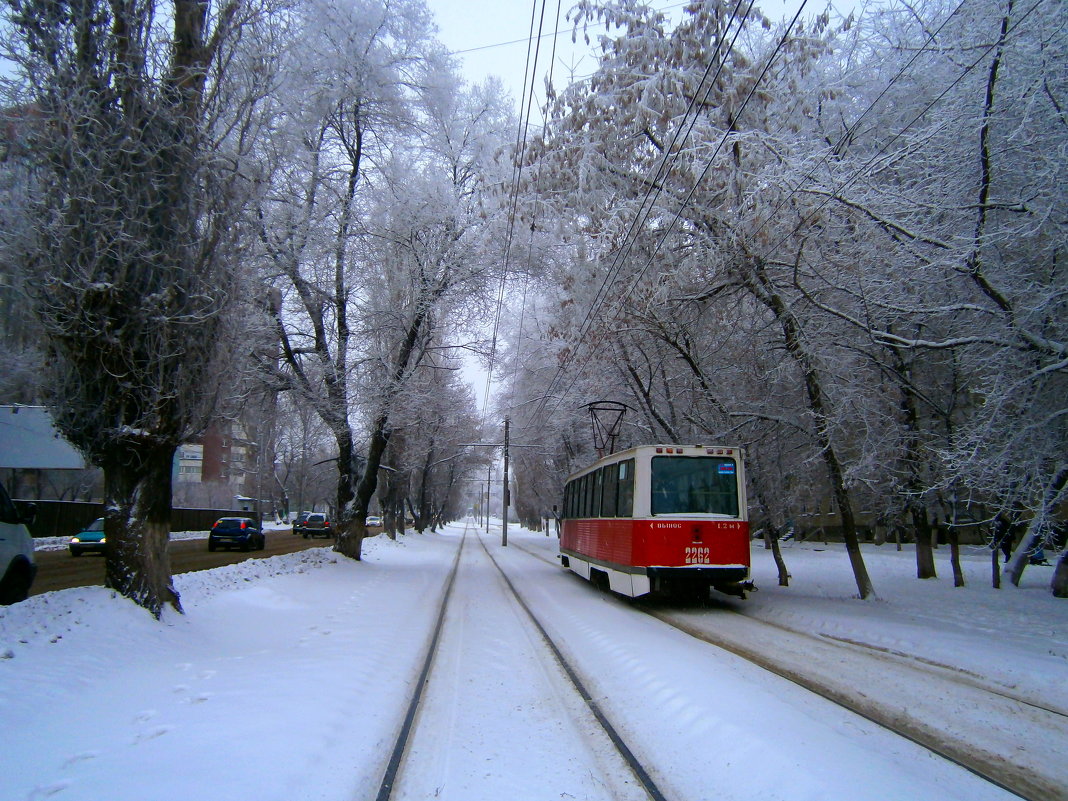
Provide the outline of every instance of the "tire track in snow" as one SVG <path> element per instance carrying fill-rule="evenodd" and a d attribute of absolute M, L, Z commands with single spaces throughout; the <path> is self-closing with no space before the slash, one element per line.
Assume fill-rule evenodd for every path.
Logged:
<path fill-rule="evenodd" d="M 614 732 L 603 733 L 589 717 L 591 708 L 596 719 L 597 707 L 579 682 L 577 690 L 567 679 L 578 680 L 535 622 L 488 551 L 471 551 L 455 567 L 440 608 L 438 625 L 431 639 L 422 673 L 377 797 L 378 801 L 394 798 L 467 798 L 528 797 L 532 788 L 542 795 L 559 791 L 561 797 L 599 798 L 608 801 L 644 798 L 665 801 L 641 766 L 636 766 L 645 786 L 636 779 L 627 780 L 628 767 L 612 748 L 626 747 Z"/>
<path fill-rule="evenodd" d="M 690 636 L 731 653 L 911 741 L 995 785 L 1029 801 L 1068 801 L 1068 785 L 1062 765 L 1068 723 L 1062 710 L 1027 699 L 953 667 L 885 649 L 804 632 L 742 615 L 725 606 L 718 611 L 731 612 L 732 633 L 726 634 L 723 618 L 718 619 L 716 630 L 700 625 L 700 621 L 683 619 L 685 613 L 659 608 L 655 603 L 640 601 L 623 602 Z M 1031 759 L 1021 760 L 1017 744 L 1004 742 L 996 725 L 981 731 L 957 731 L 937 699 L 951 695 L 937 691 L 943 681 L 957 685 L 974 703 L 991 707 L 993 718 L 1026 713 L 1049 734 L 1025 745 L 1035 752 Z M 857 661 L 867 660 L 867 666 L 848 675 L 880 675 L 891 669 L 914 676 L 907 683 L 914 690 L 905 703 L 898 703 L 891 697 L 880 697 L 878 685 L 862 689 L 842 680 L 841 655 L 849 653 Z M 806 643 L 793 648 L 798 653 L 817 648 L 820 656 L 785 661 L 783 653 L 765 650 L 753 644 L 787 639 Z M 679 698 L 671 691 L 664 693 L 647 684 L 644 688 L 665 704 L 675 704 Z M 540 553 L 517 545 L 517 549 L 554 567 L 559 566 Z M 578 619 L 574 623 L 596 643 L 603 638 Z M 834 665 L 836 676 L 819 675 L 816 665 Z M 609 647 L 621 664 L 631 664 L 618 646 Z M 753 636 L 753 629 L 773 628 L 776 635 Z M 935 699 L 928 705 L 920 705 L 921 697 Z"/>

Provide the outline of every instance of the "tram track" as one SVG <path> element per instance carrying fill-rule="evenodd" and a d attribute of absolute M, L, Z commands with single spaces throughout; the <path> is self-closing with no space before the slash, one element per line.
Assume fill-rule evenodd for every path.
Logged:
<path fill-rule="evenodd" d="M 728 652 L 908 740 L 999 787 L 1029 801 L 1068 801 L 1068 790 L 1057 778 L 1011 760 L 996 730 L 955 732 L 944 721 L 918 718 L 912 704 L 903 705 L 892 699 L 879 698 L 878 689 L 864 688 L 860 679 L 865 676 L 869 681 L 893 664 L 894 669 L 912 674 L 911 685 L 921 692 L 936 696 L 939 681 L 970 688 L 978 702 L 1010 715 L 1014 704 L 1053 733 L 1068 727 L 1065 711 L 999 687 L 977 675 L 964 673 L 946 665 L 856 642 L 804 632 L 746 616 L 724 603 L 719 608 L 734 619 L 744 621 L 745 635 L 727 636 L 683 618 L 688 613 L 664 608 L 658 603 L 622 599 L 624 603 L 691 637 Z M 788 664 L 771 654 L 746 643 L 768 641 L 768 636 L 753 636 L 760 629 L 775 629 L 777 638 L 790 637 L 804 643 L 797 650 L 820 649 L 808 665 Z M 865 662 L 868 668 L 855 671 L 857 682 L 843 681 L 841 675 L 831 677 L 813 668 L 814 664 L 832 665 L 839 671 L 841 660 L 835 657 L 847 651 Z M 516 543 L 517 549 L 556 568 L 560 564 Z M 1053 764 L 1064 757 L 1052 751 L 1044 761 Z M 1027 743 L 1028 747 L 1042 747 L 1040 743 Z"/>
<path fill-rule="evenodd" d="M 647 771 L 608 719 L 579 676 L 575 668 L 564 655 L 520 594 L 504 570 L 486 547 L 484 542 L 479 537 L 479 543 L 498 571 L 511 592 L 513 597 L 526 614 L 535 627 L 574 687 L 649 797 L 653 801 L 666 801 L 665 797 Z"/>
<path fill-rule="evenodd" d="M 409 739 L 411 735 L 417 713 L 421 702 L 445 620 L 446 613 L 454 585 L 467 535 L 466 529 L 457 550 L 440 604 L 434 628 L 428 644 L 419 676 L 399 732 L 393 747 L 375 801 L 388 801 L 391 797 Z"/>
<path fill-rule="evenodd" d="M 816 673 L 785 664 L 761 651 L 680 620 L 677 615 L 636 603 L 635 608 L 693 637 L 744 659 L 916 744 L 997 786 L 1029 801 L 1065 801 L 1067 789 L 1005 759 L 1005 748 L 986 745 L 980 732 L 969 732 L 964 736 L 955 736 L 940 725 L 942 721 L 925 720 L 916 716 L 913 709 L 865 693 L 859 688 L 828 681 Z M 917 674 L 914 685 L 918 691 L 924 681 L 933 681 L 936 674 L 915 664 L 910 669 Z M 996 697 L 1004 697 L 985 688 L 976 688 L 992 701 Z M 795 636 L 815 642 L 818 638 L 794 632 Z M 747 617 L 750 627 L 764 623 Z M 878 676 L 878 670 L 873 667 L 870 676 Z M 1052 715 L 1057 715 L 1039 707 L 1032 707 Z M 1018 699 L 1005 699 L 1017 703 L 1027 703 Z M 867 658 L 879 660 L 877 653 Z M 942 680 L 955 681 L 943 676 Z"/>
<path fill-rule="evenodd" d="M 577 670 L 566 657 L 518 591 L 512 581 L 482 540 L 476 528 L 474 535 L 486 556 L 495 568 L 514 603 L 524 614 L 537 633 L 540 641 L 551 655 L 562 676 L 577 695 L 632 776 L 634 785 L 641 789 L 643 796 L 651 801 L 668 801 L 651 775 L 609 720 L 582 680 Z M 472 530 L 469 524 L 465 530 L 440 602 L 435 627 L 429 639 L 419 676 L 376 796 L 376 801 L 390 801 L 401 783 L 425 698 L 424 692 L 434 680 L 434 667 L 449 611 L 449 607 L 464 548 L 468 540 L 467 535 Z"/>

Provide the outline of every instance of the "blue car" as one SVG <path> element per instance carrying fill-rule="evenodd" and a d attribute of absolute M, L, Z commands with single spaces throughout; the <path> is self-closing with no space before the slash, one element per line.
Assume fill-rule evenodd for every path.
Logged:
<path fill-rule="evenodd" d="M 265 549 L 265 536 L 260 528 L 253 519 L 240 517 L 225 517 L 219 519 L 210 530 L 208 541 L 208 551 L 214 551 L 218 548 L 229 548 L 237 547 L 244 551 L 248 551 L 254 549 L 261 550 Z"/>
<path fill-rule="evenodd" d="M 72 537 L 69 544 L 69 549 L 72 556 L 79 556 L 85 553 L 104 553 L 106 549 L 106 541 L 104 531 L 104 518 L 98 518 L 81 531 Z"/>

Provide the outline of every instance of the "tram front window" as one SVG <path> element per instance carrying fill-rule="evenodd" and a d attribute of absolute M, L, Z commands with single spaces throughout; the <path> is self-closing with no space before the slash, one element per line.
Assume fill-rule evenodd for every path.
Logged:
<path fill-rule="evenodd" d="M 654 456 L 651 461 L 651 511 L 653 515 L 668 514 L 716 514 L 738 516 L 738 495 L 736 462 L 732 459 L 719 457 Z"/>

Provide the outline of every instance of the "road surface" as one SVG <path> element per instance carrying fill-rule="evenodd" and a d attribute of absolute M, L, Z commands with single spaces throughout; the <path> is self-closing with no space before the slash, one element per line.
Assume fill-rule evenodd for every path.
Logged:
<path fill-rule="evenodd" d="M 173 573 L 182 573 L 208 569 L 236 563 L 251 558 L 265 558 L 305 549 L 332 545 L 332 539 L 316 538 L 305 539 L 294 535 L 288 529 L 267 531 L 265 550 L 245 553 L 237 550 L 208 552 L 206 539 L 178 540 L 170 543 L 170 553 Z M 68 549 L 58 550 L 36 551 L 35 556 L 39 571 L 30 592 L 31 596 L 55 590 L 104 584 L 104 559 L 102 555 L 88 554 L 73 558 Z"/>

